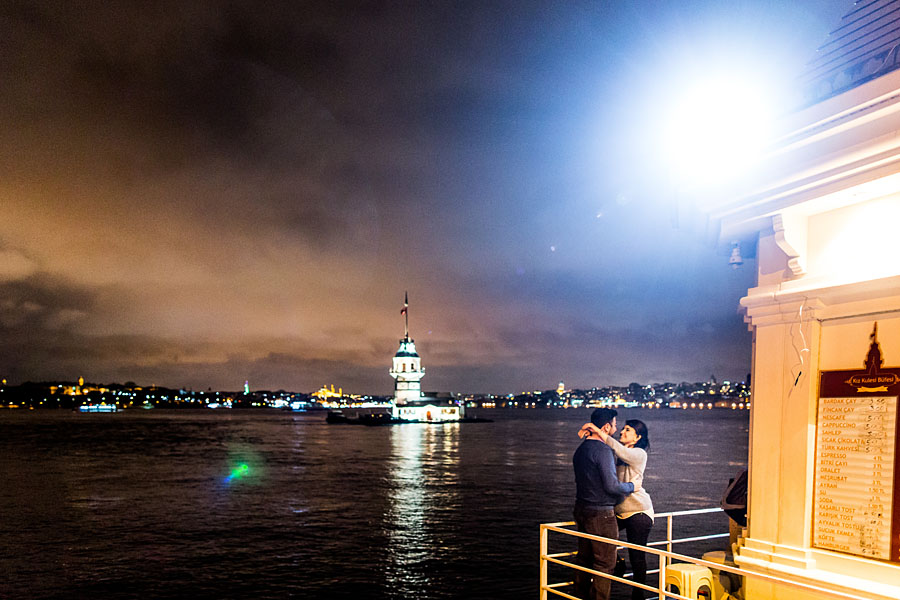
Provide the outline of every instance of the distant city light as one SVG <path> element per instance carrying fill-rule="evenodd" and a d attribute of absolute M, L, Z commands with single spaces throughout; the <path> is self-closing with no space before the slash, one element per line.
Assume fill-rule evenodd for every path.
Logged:
<path fill-rule="evenodd" d="M 130 409 L 176 408 L 181 405 L 198 406 L 213 409 L 226 409 L 255 407 L 297 412 L 304 412 L 324 408 L 389 408 L 393 406 L 389 398 L 378 396 L 358 396 L 322 388 L 324 399 L 317 394 L 262 390 L 238 397 L 232 392 L 177 390 L 142 388 L 131 383 L 101 385 L 89 382 L 76 387 L 70 382 L 60 382 L 34 387 L 30 383 L 24 386 L 0 387 L 0 409 L 69 408 L 83 412 L 117 412 Z M 566 389 L 563 381 L 553 390 L 533 390 L 516 394 L 467 394 L 459 397 L 458 404 L 472 408 L 500 408 L 519 409 L 599 407 L 695 409 L 749 409 L 750 385 L 744 382 L 717 385 L 708 381 L 697 382 L 634 384 L 624 387 L 594 387 L 586 389 Z M 247 470 L 239 469 L 224 479 L 229 481 L 247 474 Z"/>

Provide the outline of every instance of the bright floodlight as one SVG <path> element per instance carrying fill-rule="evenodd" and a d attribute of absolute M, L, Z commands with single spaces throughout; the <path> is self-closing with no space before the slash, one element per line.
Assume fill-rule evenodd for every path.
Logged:
<path fill-rule="evenodd" d="M 758 87 L 735 77 L 721 77 L 687 88 L 682 95 L 677 94 L 669 119 L 664 146 L 667 161 L 678 179 L 693 185 L 719 183 L 736 176 L 756 162 L 769 138 L 774 115 L 771 106 L 771 97 Z"/>

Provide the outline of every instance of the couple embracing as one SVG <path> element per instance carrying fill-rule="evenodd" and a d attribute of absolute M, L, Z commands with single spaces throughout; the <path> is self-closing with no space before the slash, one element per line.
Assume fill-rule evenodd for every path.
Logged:
<path fill-rule="evenodd" d="M 646 545 L 654 515 L 650 497 L 642 485 L 649 447 L 649 438 L 646 424 L 637 420 L 627 420 L 618 441 L 612 435 L 617 431 L 616 410 L 598 407 L 591 415 L 591 422 L 584 425 L 578 433 L 584 440 L 573 456 L 576 485 L 575 521 L 579 531 L 617 540 L 619 529 L 625 529 L 629 543 Z M 616 545 L 579 538 L 578 564 L 600 572 L 612 573 L 616 562 Z M 588 600 L 608 600 L 610 592 L 611 580 L 576 571 L 576 596 Z M 644 552 L 628 549 L 635 582 L 646 583 L 646 556 Z M 632 587 L 632 600 L 643 599 L 645 594 L 640 588 Z"/>

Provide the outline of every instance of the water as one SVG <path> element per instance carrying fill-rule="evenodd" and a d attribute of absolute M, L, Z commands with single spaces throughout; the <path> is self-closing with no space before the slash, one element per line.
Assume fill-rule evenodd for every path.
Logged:
<path fill-rule="evenodd" d="M 241 411 L 151 411 L 85 415 L 60 411 L 0 413 L 0 598 L 231 598 L 518 599 L 538 594 L 538 523 L 570 520 L 574 491 L 571 456 L 579 442 L 575 431 L 588 418 L 589 410 L 478 411 L 496 422 L 438 426 L 416 425 L 369 427 L 325 424 L 323 414 Z M 717 506 L 726 482 L 746 464 L 748 421 L 747 411 L 626 410 L 619 415 L 648 423 L 652 445 L 645 485 L 659 511 Z M 688 525 L 677 534 L 728 530 L 719 514 Z M 664 524 L 657 524 L 651 539 L 664 535 Z M 228 476 L 242 463 L 248 467 L 229 481 Z"/>

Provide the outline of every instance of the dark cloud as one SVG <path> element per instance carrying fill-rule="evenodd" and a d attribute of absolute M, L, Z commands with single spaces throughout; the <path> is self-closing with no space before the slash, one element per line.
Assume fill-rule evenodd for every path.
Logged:
<path fill-rule="evenodd" d="M 40 337 L 41 333 L 62 331 L 70 329 L 96 309 L 98 295 L 95 291 L 71 285 L 63 279 L 50 276 L 43 273 L 36 273 L 20 279 L 16 278 L 0 282 L 0 325 L 6 329 L 6 342 L 19 341 L 30 341 L 31 336 Z"/>
<path fill-rule="evenodd" d="M 748 29 L 727 47 L 760 42 L 800 65 L 840 11 L 808 0 L 778 9 L 763 1 L 729 6 L 698 0 L 686 3 L 543 2 L 147 2 L 136 5 L 102 2 L 12 2 L 0 5 L 0 206 L 0 334 L 0 374 L 12 380 L 84 376 L 93 380 L 150 380 L 161 385 L 236 388 L 248 377 L 258 387 L 310 389 L 332 382 L 354 392 L 389 392 L 386 369 L 403 327 L 397 313 L 405 289 L 413 301 L 411 325 L 428 369 L 426 389 L 504 391 L 553 386 L 559 378 L 582 386 L 632 380 L 743 376 L 748 368 L 749 340 L 735 309 L 752 278 L 753 262 L 734 274 L 704 240 L 703 225 L 673 224 L 672 194 L 653 167 L 653 128 L 676 60 L 711 44 L 711 33 Z"/>

